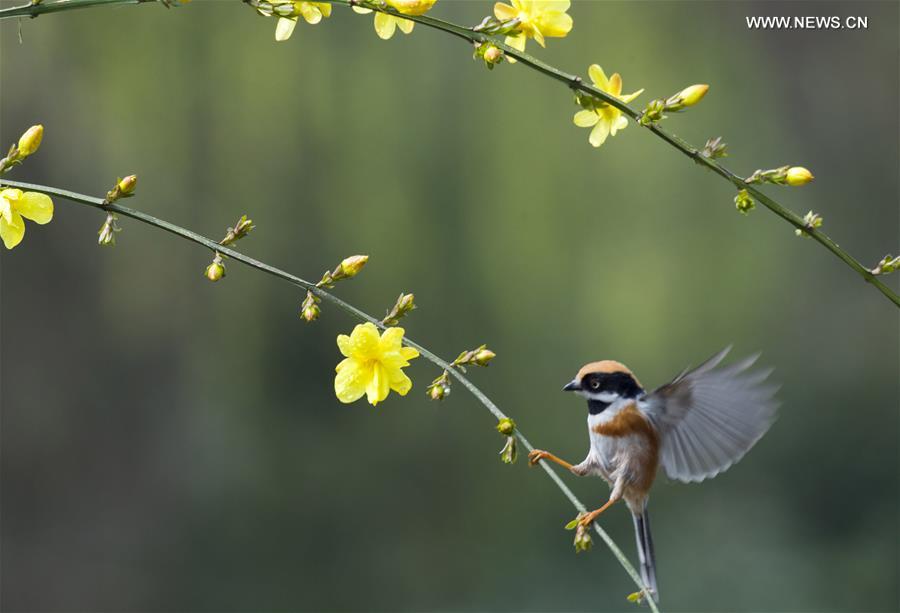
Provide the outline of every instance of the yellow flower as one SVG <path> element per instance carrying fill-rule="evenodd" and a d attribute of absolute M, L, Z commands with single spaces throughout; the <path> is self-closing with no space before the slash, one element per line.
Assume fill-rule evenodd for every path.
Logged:
<path fill-rule="evenodd" d="M 324 2 L 298 1 L 292 3 L 294 8 L 288 15 L 279 17 L 277 24 L 275 37 L 277 42 L 284 41 L 289 39 L 297 23 L 299 17 L 302 16 L 306 22 L 313 25 L 318 23 L 324 18 L 330 17 L 332 7 L 330 3 Z"/>
<path fill-rule="evenodd" d="M 21 242 L 25 233 L 25 226 L 23 217 L 42 225 L 48 223 L 53 217 L 53 203 L 49 196 L 34 192 L 23 192 L 18 189 L 3 189 L 0 193 L 0 235 L 7 249 L 12 249 Z"/>
<path fill-rule="evenodd" d="M 605 104 L 593 110 L 582 110 L 574 115 L 574 124 L 579 127 L 592 127 L 589 141 L 595 148 L 601 146 L 610 134 L 615 135 L 618 130 L 624 129 L 627 125 L 627 118 L 622 115 L 621 111 L 610 105 Z M 594 64 L 589 67 L 589 75 L 595 86 L 599 89 L 626 103 L 631 101 L 642 93 L 643 89 L 628 95 L 621 95 L 622 85 L 622 77 L 616 72 L 608 80 L 600 65 Z"/>
<path fill-rule="evenodd" d="M 533 38 L 540 46 L 545 47 L 545 37 L 565 37 L 573 27 L 573 20 L 566 12 L 570 6 L 570 0 L 511 0 L 512 6 L 499 2 L 494 5 L 495 16 L 502 21 L 519 20 L 519 32 L 506 38 L 506 44 L 520 51 L 524 51 L 527 38 Z"/>
<path fill-rule="evenodd" d="M 337 338 L 337 345 L 345 358 L 337 365 L 334 385 L 337 398 L 344 403 L 351 403 L 366 395 L 370 404 L 375 405 L 386 398 L 391 389 L 404 397 L 412 387 L 412 382 L 401 369 L 409 365 L 409 361 L 419 356 L 417 349 L 401 346 L 405 329 L 397 327 L 387 328 L 379 338 L 378 330 L 373 323 L 364 323 L 356 326 L 350 336 L 340 334 Z"/>
<path fill-rule="evenodd" d="M 374 19 L 374 25 L 377 35 L 384 40 L 390 39 L 398 28 L 405 34 L 411 33 L 415 25 L 413 21 L 385 13 L 377 12 Z M 403 14 L 410 15 L 424 15 L 438 0 L 386 0 L 386 4 Z M 354 6 L 353 10 L 360 14 L 372 13 L 371 9 Z"/>

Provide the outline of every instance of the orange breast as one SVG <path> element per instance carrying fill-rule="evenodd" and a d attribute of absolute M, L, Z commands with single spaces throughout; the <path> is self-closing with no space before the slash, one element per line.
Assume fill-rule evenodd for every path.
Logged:
<path fill-rule="evenodd" d="M 603 436 L 616 437 L 636 436 L 643 440 L 632 445 L 628 445 L 629 450 L 627 454 L 635 477 L 632 487 L 640 492 L 644 493 L 648 490 L 654 481 L 659 459 L 659 434 L 647 418 L 637 408 L 633 403 L 620 411 L 611 421 L 593 426 L 593 431 Z"/>

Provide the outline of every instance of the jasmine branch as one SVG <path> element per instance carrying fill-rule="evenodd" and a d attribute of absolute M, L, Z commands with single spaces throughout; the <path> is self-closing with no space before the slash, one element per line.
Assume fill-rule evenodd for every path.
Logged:
<path fill-rule="evenodd" d="M 220 253 L 231 259 L 295 285 L 340 308 L 358 320 L 371 323 L 383 330 L 386 326 L 379 320 L 312 283 L 292 274 L 250 257 L 219 242 L 143 212 L 114 203 L 108 204 L 102 199 L 58 188 L 3 179 L 3 186 L 41 193 L 91 207 L 109 213 L 131 218 L 205 247 L 215 253 Z M 403 343 L 418 350 L 420 355 L 441 369 L 447 371 L 460 383 L 498 420 L 507 418 L 500 408 L 477 387 L 459 370 L 420 344 L 407 337 Z M 639 589 L 643 590 L 644 586 L 639 575 L 622 551 L 611 538 L 597 523 L 593 524 L 595 530 Z M 540 464 L 548 476 L 578 512 L 587 512 L 586 507 L 565 484 L 557 473 L 547 462 L 542 460 Z M 517 427 L 515 435 L 528 452 L 535 448 Z M 656 603 L 648 597 L 647 602 L 654 613 L 659 613 Z"/>
<path fill-rule="evenodd" d="M 874 273 L 842 248 L 821 229 L 809 227 L 801 217 L 716 161 L 700 154 L 699 150 L 677 136 L 665 130 L 657 124 L 651 123 L 645 127 L 664 141 L 690 158 L 732 184 L 739 190 L 745 190 L 771 211 L 818 242 L 900 308 L 900 297 Z M 517 59 L 520 63 L 577 91 L 590 95 L 618 109 L 640 125 L 638 121 L 642 113 L 622 101 L 583 81 L 581 77 L 564 72 L 524 52 L 516 50 L 497 38 L 460 25 L 426 15 L 421 16 L 401 14 L 391 7 L 365 3 L 366 8 L 404 18 L 477 44 L 488 42 L 500 49 L 508 56 Z M 178 0 L 59 0 L 55 2 L 31 4 L 0 10 L 0 20 L 15 17 L 36 17 L 42 14 L 95 6 L 119 4 L 135 4 L 157 1 L 167 5 Z M 323 0 L 330 3 L 351 7 L 364 5 L 360 0 Z M 241 0 L 251 6 L 257 6 L 260 0 Z"/>

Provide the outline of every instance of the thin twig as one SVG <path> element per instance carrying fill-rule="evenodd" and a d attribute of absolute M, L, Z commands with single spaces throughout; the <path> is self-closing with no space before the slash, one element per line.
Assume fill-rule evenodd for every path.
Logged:
<path fill-rule="evenodd" d="M 306 280 L 243 254 L 212 239 L 143 212 L 114 203 L 108 204 L 102 199 L 58 188 L 3 179 L 2 185 L 20 189 L 38 192 L 134 219 L 200 245 L 256 269 L 310 291 L 323 300 L 335 305 L 357 319 L 371 323 L 381 329 L 387 328 L 379 320 Z M 456 379 L 487 409 L 499 420 L 507 417 L 495 404 L 458 369 L 423 346 L 408 337 L 404 337 L 404 344 L 417 349 L 420 355 L 440 368 L 447 371 Z M 625 555 L 606 532 L 595 521 L 595 530 L 640 590 L 645 587 L 639 575 Z M 540 463 L 546 473 L 578 512 L 587 512 L 586 507 L 565 484 L 553 468 L 542 459 Z M 534 450 L 533 446 L 517 427 L 515 434 L 528 451 Z M 651 597 L 646 600 L 654 613 L 659 613 L 656 604 Z"/>

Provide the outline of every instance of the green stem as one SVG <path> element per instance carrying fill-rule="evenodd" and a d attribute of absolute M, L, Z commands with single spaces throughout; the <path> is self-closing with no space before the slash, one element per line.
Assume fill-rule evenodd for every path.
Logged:
<path fill-rule="evenodd" d="M 27 17 L 34 18 L 43 14 L 87 8 L 106 5 L 127 4 L 138 4 L 159 1 L 157 0 L 59 0 L 55 2 L 51 2 L 35 4 L 27 4 L 0 10 L 0 19 L 5 19 L 17 17 Z"/>
<path fill-rule="evenodd" d="M 791 211 L 716 161 L 700 155 L 697 149 L 655 124 L 645 126 L 663 140 L 695 161 L 705 166 L 740 189 L 745 189 L 767 208 L 795 227 L 803 230 L 842 261 L 896 305 L 900 308 L 900 296 L 820 229 L 806 228 L 801 217 Z M 521 63 L 547 76 L 563 83 L 572 89 L 581 91 L 604 101 L 636 121 L 641 117 L 642 113 L 618 99 L 595 87 L 586 83 L 578 76 L 564 72 L 526 53 L 512 48 L 499 39 L 450 22 L 428 16 L 402 15 L 392 8 L 371 6 L 373 10 L 399 16 L 458 37 L 472 43 L 490 42 Z M 42 14 L 95 6 L 119 4 L 135 4 L 159 0 L 60 0 L 49 3 L 31 4 L 0 10 L 0 20 L 13 17 L 36 17 Z M 334 4 L 353 6 L 361 4 L 358 0 L 322 0 Z M 252 6 L 260 0 L 241 0 Z"/>
<path fill-rule="evenodd" d="M 377 319 L 306 280 L 243 254 L 212 239 L 148 214 L 115 203 L 108 204 L 102 199 L 62 189 L 4 179 L 1 183 L 5 186 L 42 193 L 134 219 L 200 245 L 250 267 L 291 283 L 338 307 L 357 319 L 371 323 L 381 329 L 385 329 L 384 325 Z M 457 380 L 486 408 L 499 420 L 508 417 L 487 396 L 456 368 L 423 346 L 406 336 L 403 343 L 417 349 L 420 355 L 440 368 L 447 371 Z M 642 580 L 625 555 L 606 532 L 595 522 L 593 527 L 640 590 L 644 588 Z M 546 473 L 576 509 L 580 512 L 587 512 L 586 507 L 565 484 L 553 468 L 542 459 L 540 463 Z M 534 448 L 517 427 L 516 436 L 529 452 Z M 659 613 L 656 604 L 648 597 L 648 602 L 654 613 Z"/>

